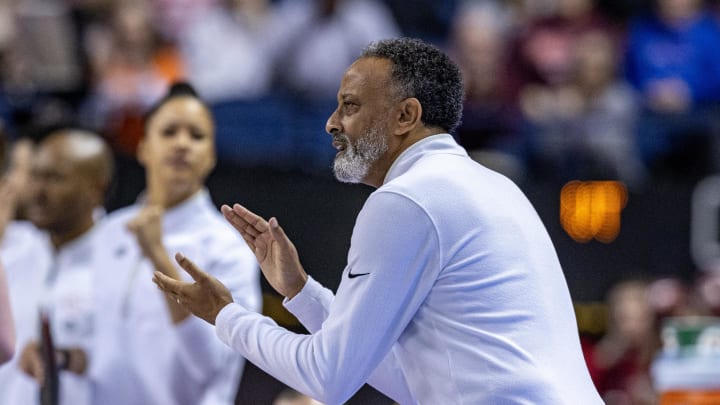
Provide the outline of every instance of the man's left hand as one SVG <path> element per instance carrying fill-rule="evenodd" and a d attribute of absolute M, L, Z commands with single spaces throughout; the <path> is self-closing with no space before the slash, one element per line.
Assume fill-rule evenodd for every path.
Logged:
<path fill-rule="evenodd" d="M 158 271 L 154 273 L 153 280 L 159 288 L 187 310 L 214 326 L 217 315 L 221 309 L 234 301 L 230 292 L 220 281 L 200 269 L 191 261 L 178 252 L 175 257 L 178 264 L 193 278 L 194 282 L 186 282 L 173 279 Z"/>

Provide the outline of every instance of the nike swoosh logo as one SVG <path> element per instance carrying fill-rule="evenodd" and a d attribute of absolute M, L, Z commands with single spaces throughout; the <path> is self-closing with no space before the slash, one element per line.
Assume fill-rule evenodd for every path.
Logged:
<path fill-rule="evenodd" d="M 352 279 L 353 278 L 361 276 L 369 275 L 371 273 L 357 273 L 353 274 L 350 269 L 348 272 L 348 278 Z"/>

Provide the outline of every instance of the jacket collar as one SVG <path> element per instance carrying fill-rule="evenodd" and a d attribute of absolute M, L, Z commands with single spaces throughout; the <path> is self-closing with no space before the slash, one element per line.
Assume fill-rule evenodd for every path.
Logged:
<path fill-rule="evenodd" d="M 463 156 L 468 156 L 466 150 L 460 146 L 450 134 L 445 133 L 430 136 L 423 139 L 410 146 L 398 156 L 391 166 L 387 173 L 383 182 L 383 185 L 404 173 L 408 171 L 412 165 L 420 159 L 426 156 L 438 154 L 449 154 Z"/>

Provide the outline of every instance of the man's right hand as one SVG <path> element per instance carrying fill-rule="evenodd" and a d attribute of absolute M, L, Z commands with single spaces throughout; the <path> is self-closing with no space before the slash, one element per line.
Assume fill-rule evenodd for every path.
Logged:
<path fill-rule="evenodd" d="M 23 372 L 37 381 L 40 386 L 44 385 L 45 373 L 42 358 L 41 356 L 39 343 L 35 341 L 31 341 L 22 349 L 19 360 L 19 367 Z"/>
<path fill-rule="evenodd" d="M 30 341 L 22 350 L 19 359 L 19 367 L 23 372 L 37 381 L 39 385 L 43 386 L 45 379 L 45 366 L 43 362 L 40 345 L 37 341 Z M 73 347 L 56 351 L 56 353 L 62 352 L 64 357 L 64 361 L 58 361 L 58 366 L 62 370 L 66 370 L 79 375 L 85 374 L 87 367 L 87 355 L 83 349 L 77 347 Z"/>
<path fill-rule="evenodd" d="M 239 204 L 234 204 L 232 208 L 226 204 L 221 207 L 221 211 L 226 219 L 241 235 L 254 253 L 260 265 L 262 271 L 269 284 L 280 294 L 290 299 L 302 290 L 307 280 L 307 275 L 301 264 L 295 247 L 279 225 L 276 218 L 271 218 L 268 222 Z"/>

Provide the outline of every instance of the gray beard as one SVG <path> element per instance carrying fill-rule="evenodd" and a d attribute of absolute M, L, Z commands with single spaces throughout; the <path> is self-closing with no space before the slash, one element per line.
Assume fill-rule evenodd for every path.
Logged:
<path fill-rule="evenodd" d="M 360 183 L 368 174 L 371 167 L 388 149 L 388 144 L 384 133 L 380 126 L 375 126 L 370 128 L 353 144 L 345 134 L 339 134 L 335 137 L 346 145 L 344 152 L 335 158 L 333 169 L 336 179 L 342 182 L 351 183 Z"/>

